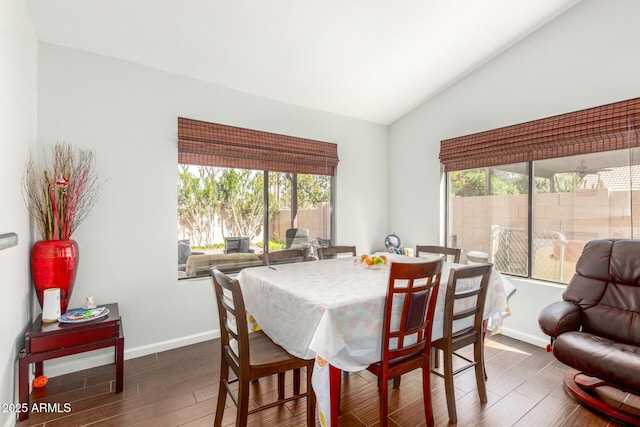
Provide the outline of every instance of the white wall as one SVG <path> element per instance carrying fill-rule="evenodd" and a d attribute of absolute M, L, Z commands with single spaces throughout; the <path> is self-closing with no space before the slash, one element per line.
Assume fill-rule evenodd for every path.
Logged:
<path fill-rule="evenodd" d="M 29 256 L 31 233 L 28 214 L 24 206 L 21 191 L 21 179 L 23 167 L 29 157 L 30 150 L 35 149 L 36 137 L 36 73 L 37 43 L 26 6 L 25 1 L 1 0 L 0 5 L 0 108 L 0 186 L 0 232 L 14 232 L 18 234 L 19 245 L 0 251 L 0 312 L 2 316 L 0 323 L 0 346 L 3 350 L 0 359 L 0 403 L 17 403 L 17 355 L 24 345 L 24 332 L 30 322 L 32 307 L 32 292 L 29 280 Z M 0 426 L 14 425 L 15 414 L 0 412 Z"/>
<path fill-rule="evenodd" d="M 340 162 L 337 173 L 337 242 L 355 244 L 365 252 L 380 244 L 388 232 L 387 127 L 261 98 L 120 61 L 46 44 L 40 44 L 38 60 L 38 144 L 45 147 L 60 139 L 95 151 L 100 176 L 107 179 L 95 209 L 73 236 L 81 248 L 79 270 L 70 306 L 81 306 L 87 295 L 93 295 L 97 303 L 119 302 L 126 336 L 125 357 L 131 357 L 212 337 L 218 328 L 210 281 L 177 283 L 177 116 L 337 143 Z M 53 363 L 48 366 L 63 371 L 85 366 L 76 360 L 71 367 Z"/>
<path fill-rule="evenodd" d="M 391 204 L 390 225 L 409 247 L 418 243 L 441 242 L 443 222 L 441 218 L 443 207 L 441 196 L 441 173 L 438 158 L 439 142 L 445 139 L 632 98 L 640 96 L 640 26 L 636 23 L 640 12 L 640 2 L 633 0 L 585 0 L 573 8 L 398 121 L 390 127 L 390 200 Z M 510 303 L 514 315 L 505 322 L 506 332 L 534 343 L 545 343 L 547 338 L 538 330 L 537 317 L 539 308 L 560 298 L 562 288 L 526 281 L 516 280 L 517 292 Z"/>

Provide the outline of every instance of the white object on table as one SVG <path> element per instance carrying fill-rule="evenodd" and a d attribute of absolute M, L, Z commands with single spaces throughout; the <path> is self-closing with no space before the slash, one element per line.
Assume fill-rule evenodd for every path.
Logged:
<path fill-rule="evenodd" d="M 50 288 L 44 290 L 43 295 L 42 320 L 43 323 L 50 323 L 57 322 L 58 318 L 61 314 L 60 295 L 60 288 Z"/>
<path fill-rule="evenodd" d="M 90 309 L 91 308 L 95 308 L 98 306 L 94 303 L 93 296 L 87 296 L 86 301 L 84 308 Z"/>

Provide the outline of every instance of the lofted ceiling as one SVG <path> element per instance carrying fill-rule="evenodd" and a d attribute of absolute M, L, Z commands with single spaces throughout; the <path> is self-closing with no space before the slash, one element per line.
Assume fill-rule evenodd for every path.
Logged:
<path fill-rule="evenodd" d="M 72 48 L 119 59 L 288 103 L 383 124 L 390 124 L 576 4 L 577 0 L 223 0 L 27 0 L 38 41 Z"/>

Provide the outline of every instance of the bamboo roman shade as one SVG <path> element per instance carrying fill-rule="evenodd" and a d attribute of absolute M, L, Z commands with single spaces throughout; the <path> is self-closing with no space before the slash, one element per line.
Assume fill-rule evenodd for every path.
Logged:
<path fill-rule="evenodd" d="M 179 117 L 178 122 L 178 163 L 186 164 L 283 172 L 328 175 L 334 175 L 338 163 L 337 144 L 331 143 L 265 132 L 189 119 Z"/>
<path fill-rule="evenodd" d="M 570 113 L 441 141 L 440 159 L 444 167 L 445 172 L 561 157 L 621 149 L 640 146 L 637 133 L 640 128 L 640 98 L 633 99 Z"/>

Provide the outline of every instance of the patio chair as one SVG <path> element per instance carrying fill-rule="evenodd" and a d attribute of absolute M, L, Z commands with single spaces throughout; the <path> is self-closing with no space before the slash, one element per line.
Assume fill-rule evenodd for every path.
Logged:
<path fill-rule="evenodd" d="M 293 356 L 276 344 L 262 330 L 249 333 L 244 302 L 239 282 L 216 269 L 212 269 L 212 280 L 217 302 L 221 335 L 221 363 L 219 388 L 214 426 L 221 426 L 226 402 L 227 392 L 237 407 L 236 427 L 247 426 L 248 415 L 305 397 L 307 398 L 306 417 L 308 427 L 315 427 L 315 398 L 311 382 L 314 363 L 314 359 L 304 360 Z M 250 384 L 261 378 L 273 375 L 278 375 L 278 400 L 249 410 L 249 402 Z M 285 398 L 284 388 L 285 372 L 294 370 L 294 388 L 292 396 Z M 300 368 L 306 368 L 306 392 L 300 393 Z M 230 384 L 238 382 L 237 398 L 232 391 Z M 236 378 L 229 380 L 229 367 L 235 374 Z"/>
<path fill-rule="evenodd" d="M 285 249 L 298 248 L 308 248 L 310 244 L 309 235 L 309 230 L 305 228 L 291 228 L 286 230 L 286 244 Z"/>
<path fill-rule="evenodd" d="M 223 252 L 224 254 L 239 253 L 254 253 L 254 249 L 250 249 L 250 237 L 225 237 L 225 248 Z"/>
<path fill-rule="evenodd" d="M 384 316 L 381 361 L 370 365 L 367 369 L 378 377 L 378 382 L 380 401 L 380 425 L 384 427 L 388 426 L 388 381 L 418 368 L 422 369 L 422 379 L 425 421 L 428 426 L 434 426 L 430 384 L 430 355 L 432 326 L 443 260 L 439 259 L 434 261 L 417 263 L 391 263 Z M 394 313 L 401 313 L 400 319 L 395 318 Z M 394 380 L 394 388 L 399 385 Z M 400 306 L 394 308 L 394 302 Z"/>

